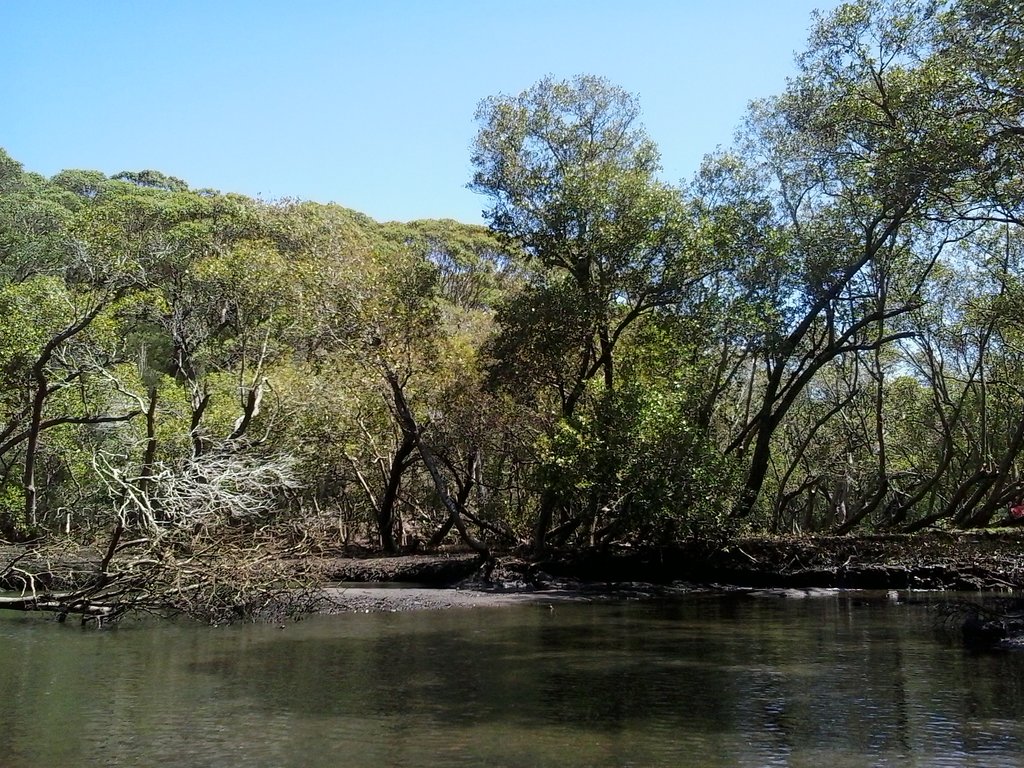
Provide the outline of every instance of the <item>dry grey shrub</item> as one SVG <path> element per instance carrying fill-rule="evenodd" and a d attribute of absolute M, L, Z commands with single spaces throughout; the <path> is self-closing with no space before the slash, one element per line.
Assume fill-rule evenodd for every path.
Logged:
<path fill-rule="evenodd" d="M 127 528 L 141 528 L 152 535 L 160 536 L 176 528 L 214 527 L 220 524 L 259 520 L 280 510 L 283 494 L 301 488 L 292 457 L 257 458 L 229 452 L 211 452 L 173 464 L 157 463 L 147 475 L 128 475 L 106 456 L 98 455 L 93 464 L 106 483 L 110 495 L 117 500 L 117 515 Z"/>
<path fill-rule="evenodd" d="M 222 450 L 181 461 L 174 465 L 156 464 L 147 472 L 127 474 L 125 457 L 97 454 L 93 463 L 115 503 L 116 521 L 99 565 L 82 575 L 81 582 L 61 592 L 31 589 L 23 596 L 0 601 L 0 608 L 52 611 L 62 620 L 69 615 L 80 616 L 83 622 L 108 623 L 130 613 L 182 615 L 215 624 L 243 620 L 275 620 L 316 610 L 323 593 L 299 572 L 300 554 L 260 523 L 282 507 L 282 495 L 299 487 L 290 457 L 260 459 Z"/>

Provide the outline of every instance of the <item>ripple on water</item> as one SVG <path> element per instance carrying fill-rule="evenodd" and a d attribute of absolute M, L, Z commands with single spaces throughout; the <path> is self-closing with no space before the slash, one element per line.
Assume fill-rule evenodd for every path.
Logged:
<path fill-rule="evenodd" d="M 794 601 L 703 597 L 666 603 L 560 605 L 555 612 L 528 606 L 458 611 L 323 617 L 280 628 L 263 626 L 214 629 L 160 624 L 89 633 L 38 621 L 0 620 L 0 690 L 6 695 L 4 768 L 164 765 L 258 768 L 288 766 L 705 766 L 1024 766 L 1024 654 L 974 656 L 936 640 L 914 605 L 859 606 L 840 596 Z"/>

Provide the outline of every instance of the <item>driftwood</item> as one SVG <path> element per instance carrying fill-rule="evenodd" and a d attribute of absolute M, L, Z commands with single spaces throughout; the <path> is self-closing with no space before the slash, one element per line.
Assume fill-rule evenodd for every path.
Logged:
<path fill-rule="evenodd" d="M 291 616 L 315 610 L 322 595 L 290 565 L 296 555 L 270 536 L 249 530 L 203 529 L 123 540 L 125 529 L 120 523 L 113 530 L 102 555 L 84 569 L 80 563 L 61 565 L 59 553 L 42 551 L 23 553 L 0 567 L 0 580 L 9 585 L 20 584 L 20 594 L 0 598 L 0 610 L 48 612 L 62 622 L 72 615 L 83 623 L 108 624 L 130 614 L 182 615 L 213 624 Z"/>
<path fill-rule="evenodd" d="M 21 583 L 21 595 L 0 601 L 0 609 L 50 611 L 63 621 L 71 614 L 96 623 L 110 622 L 130 613 L 184 614 L 213 624 L 308 611 L 318 595 L 283 565 L 292 554 L 284 543 L 259 526 L 279 508 L 279 495 L 296 486 L 288 457 L 261 460 L 228 449 L 210 450 L 171 466 L 153 461 L 151 434 L 142 468 L 134 476 L 123 469 L 124 464 L 97 453 L 93 464 L 117 503 L 115 524 L 99 555 L 71 572 L 67 569 L 55 579 L 51 569 L 24 567 L 21 558 L 0 570 L 0 581 Z M 153 426 L 147 417 L 147 433 Z"/>

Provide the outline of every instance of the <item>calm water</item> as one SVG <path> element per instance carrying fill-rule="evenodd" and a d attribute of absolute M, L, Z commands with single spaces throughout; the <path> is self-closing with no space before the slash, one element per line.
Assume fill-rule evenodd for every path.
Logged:
<path fill-rule="evenodd" d="M 3 698 L 1 765 L 7 768 L 91 766 L 478 766 L 981 766 L 1024 766 L 1024 653 L 974 655 L 937 636 L 924 607 L 840 595 L 805 600 L 706 596 L 665 604 L 641 603 L 543 606 L 316 618 L 282 628 L 259 626 L 216 628 L 163 625 L 124 626 L 112 631 L 85 631 L 30 617 L 0 617 L 0 694 Z"/>

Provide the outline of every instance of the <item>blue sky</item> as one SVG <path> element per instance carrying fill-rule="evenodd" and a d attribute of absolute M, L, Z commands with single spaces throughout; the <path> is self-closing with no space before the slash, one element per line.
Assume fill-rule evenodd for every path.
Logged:
<path fill-rule="evenodd" d="M 498 93 L 517 94 L 547 74 L 564 79 L 582 73 L 600 75 L 639 96 L 647 131 L 661 148 L 666 181 L 690 179 L 704 154 L 729 143 L 750 99 L 778 93 L 793 70 L 793 54 L 803 49 L 814 8 L 834 8 L 835 0 L 525 0 L 501 3 L 490 0 L 292 0 L 285 2 L 226 0 L 46 0 L 0 0 L 0 106 L 0 145 L 29 170 L 49 175 L 65 168 L 93 168 L 111 174 L 124 170 L 154 169 L 183 178 L 194 187 L 209 187 L 270 199 L 287 197 L 340 203 L 383 221 L 448 217 L 478 223 L 487 200 L 467 190 L 476 106 L 481 99 Z"/>

